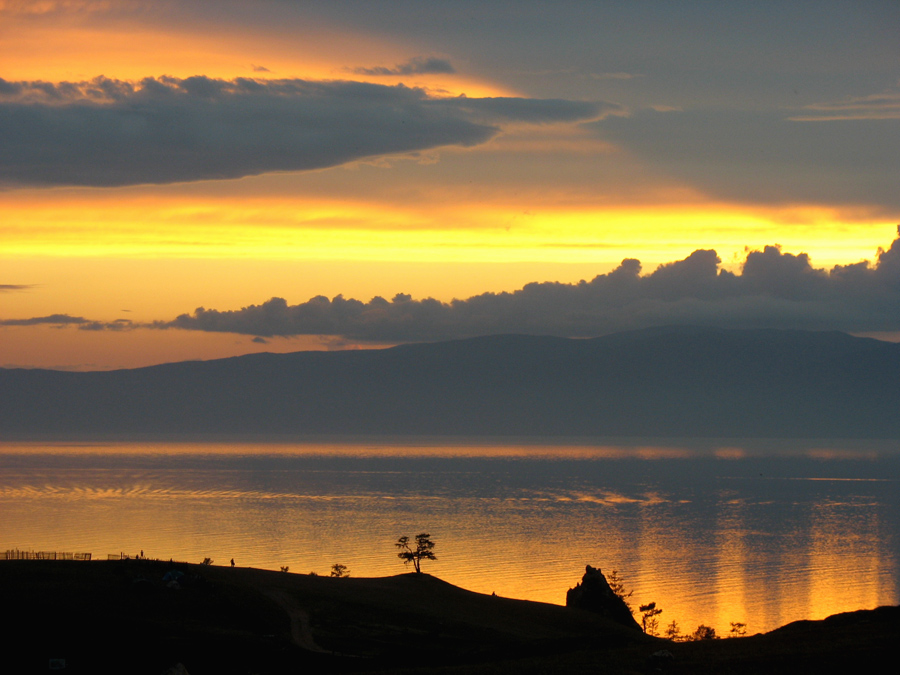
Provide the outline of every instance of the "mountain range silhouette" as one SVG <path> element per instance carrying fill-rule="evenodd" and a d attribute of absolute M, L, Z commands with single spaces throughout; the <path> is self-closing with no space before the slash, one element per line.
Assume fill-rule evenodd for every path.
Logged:
<path fill-rule="evenodd" d="M 830 332 L 665 327 L 583 339 L 519 335 L 498 335 L 445 342 L 408 344 L 389 349 L 279 354 L 262 353 L 217 360 L 174 363 L 136 369 L 99 372 L 71 372 L 31 369 L 0 369 L 0 439 L 78 435 L 353 435 L 739 437 L 744 438 L 900 438 L 900 344 Z"/>

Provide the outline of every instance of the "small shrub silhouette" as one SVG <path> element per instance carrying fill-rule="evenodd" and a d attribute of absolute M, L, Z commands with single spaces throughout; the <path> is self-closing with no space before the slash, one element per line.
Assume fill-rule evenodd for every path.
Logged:
<path fill-rule="evenodd" d="M 701 623 L 690 637 L 691 640 L 714 640 L 718 637 L 714 628 L 702 624 Z"/>

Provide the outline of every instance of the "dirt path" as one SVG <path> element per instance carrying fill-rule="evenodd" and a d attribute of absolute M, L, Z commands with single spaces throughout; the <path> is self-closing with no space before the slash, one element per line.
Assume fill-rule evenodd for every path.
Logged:
<path fill-rule="evenodd" d="M 332 653 L 318 646 L 313 638 L 310 626 L 309 615 L 297 602 L 291 595 L 281 590 L 270 589 L 265 591 L 266 595 L 277 603 L 288 614 L 291 624 L 291 634 L 292 642 L 297 646 L 309 651 L 321 653 Z"/>

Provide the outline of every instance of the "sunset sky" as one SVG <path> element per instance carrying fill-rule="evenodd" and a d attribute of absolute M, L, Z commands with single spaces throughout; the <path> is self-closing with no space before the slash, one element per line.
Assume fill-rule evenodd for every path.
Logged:
<path fill-rule="evenodd" d="M 105 369 L 267 351 L 364 347 L 505 332 L 584 336 L 669 323 L 849 331 L 894 339 L 900 330 L 900 198 L 900 3 L 884 2 L 400 2 L 0 0 L 0 366 Z"/>

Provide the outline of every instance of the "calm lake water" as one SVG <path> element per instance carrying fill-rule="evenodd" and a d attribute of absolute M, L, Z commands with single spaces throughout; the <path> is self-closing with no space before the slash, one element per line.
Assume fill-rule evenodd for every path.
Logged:
<path fill-rule="evenodd" d="M 366 444 L 0 444 L 0 549 L 92 552 L 95 559 L 119 552 L 199 562 L 207 556 L 224 565 L 233 557 L 238 565 L 327 574 L 334 563 L 346 564 L 353 576 L 384 576 L 405 571 L 393 545 L 399 536 L 428 532 L 436 543 L 437 562 L 425 562 L 422 569 L 472 591 L 564 604 L 566 590 L 578 581 L 586 564 L 620 570 L 636 604 L 654 601 L 662 608 L 661 626 L 674 619 L 686 630 L 705 622 L 726 633 L 732 621 L 747 622 L 750 632 L 769 630 L 790 621 L 900 602 L 900 456 L 898 444 L 780 442 L 714 444 L 542 446 L 538 445 Z"/>

